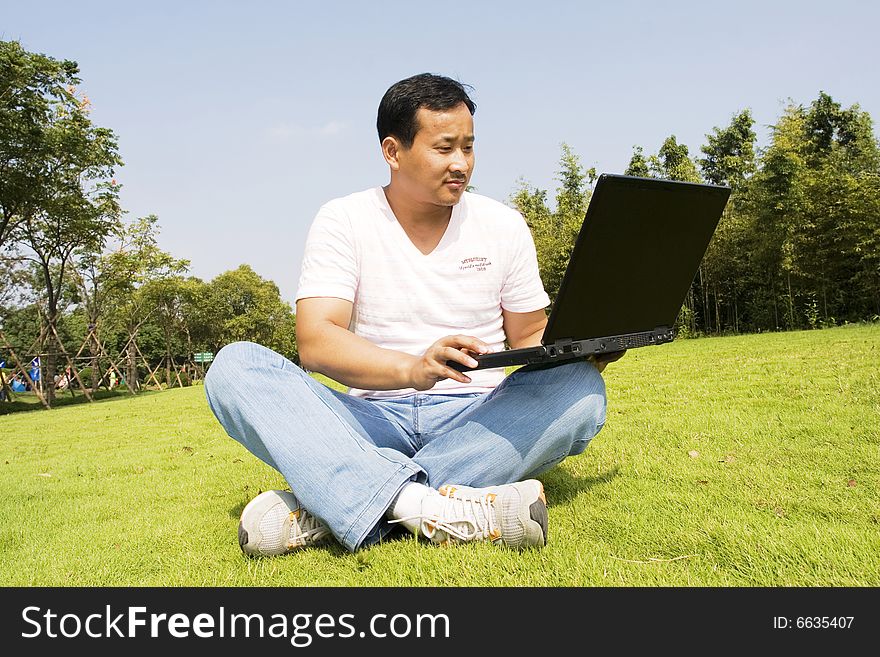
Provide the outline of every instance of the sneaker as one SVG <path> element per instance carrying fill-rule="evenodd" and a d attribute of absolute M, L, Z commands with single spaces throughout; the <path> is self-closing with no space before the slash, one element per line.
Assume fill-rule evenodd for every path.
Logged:
<path fill-rule="evenodd" d="M 419 533 L 433 542 L 443 544 L 479 540 L 486 540 L 496 544 L 516 548 L 540 547 L 546 544 L 547 538 L 548 516 L 543 485 L 538 480 L 528 480 L 511 484 L 481 488 L 445 485 L 422 501 L 423 513 L 415 518 L 420 520 Z M 400 522 L 414 518 L 404 518 L 391 521 Z"/>
<path fill-rule="evenodd" d="M 330 531 L 324 523 L 304 509 L 293 494 L 285 491 L 271 490 L 262 493 L 249 502 L 242 512 L 238 532 L 239 544 L 245 554 L 253 556 L 277 556 L 297 549 L 315 544 L 331 536 Z"/>

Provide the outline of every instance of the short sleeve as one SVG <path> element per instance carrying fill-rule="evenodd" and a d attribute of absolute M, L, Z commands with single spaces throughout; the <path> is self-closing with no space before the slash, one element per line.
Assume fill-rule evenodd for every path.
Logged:
<path fill-rule="evenodd" d="M 358 259 L 351 228 L 347 216 L 341 215 L 326 205 L 320 210 L 314 220 L 307 236 L 298 286 L 296 300 L 311 297 L 332 297 L 354 302 L 358 283 Z"/>
<path fill-rule="evenodd" d="M 540 278 L 535 245 L 529 228 L 522 216 L 518 214 L 515 224 L 511 244 L 510 264 L 501 290 L 501 305 L 503 309 L 512 312 L 530 312 L 547 307 L 550 303 L 549 297 L 546 293 Z"/>

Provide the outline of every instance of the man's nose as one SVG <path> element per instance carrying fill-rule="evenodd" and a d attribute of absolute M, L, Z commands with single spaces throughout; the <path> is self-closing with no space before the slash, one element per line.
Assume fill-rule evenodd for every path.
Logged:
<path fill-rule="evenodd" d="M 470 167 L 469 160 L 467 156 L 462 149 L 455 150 L 448 169 L 453 172 L 467 173 Z"/>

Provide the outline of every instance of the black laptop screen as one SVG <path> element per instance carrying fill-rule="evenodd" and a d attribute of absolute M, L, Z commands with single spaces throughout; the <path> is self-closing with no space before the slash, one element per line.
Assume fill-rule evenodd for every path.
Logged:
<path fill-rule="evenodd" d="M 545 345 L 564 338 L 581 339 L 634 333 L 673 326 L 726 204 L 731 190 L 725 187 L 603 174 L 597 183 L 544 335 Z"/>

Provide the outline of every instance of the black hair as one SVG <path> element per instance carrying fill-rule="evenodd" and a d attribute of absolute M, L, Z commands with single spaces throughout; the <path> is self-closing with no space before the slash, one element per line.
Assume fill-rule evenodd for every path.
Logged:
<path fill-rule="evenodd" d="M 377 127 L 380 143 L 389 135 L 397 138 L 406 149 L 412 145 L 418 130 L 416 115 L 420 108 L 438 111 L 450 109 L 464 102 L 472 116 L 475 112 L 476 106 L 466 91 L 473 88 L 450 78 L 428 73 L 422 73 L 397 82 L 386 91 L 379 105 L 377 119 Z"/>

